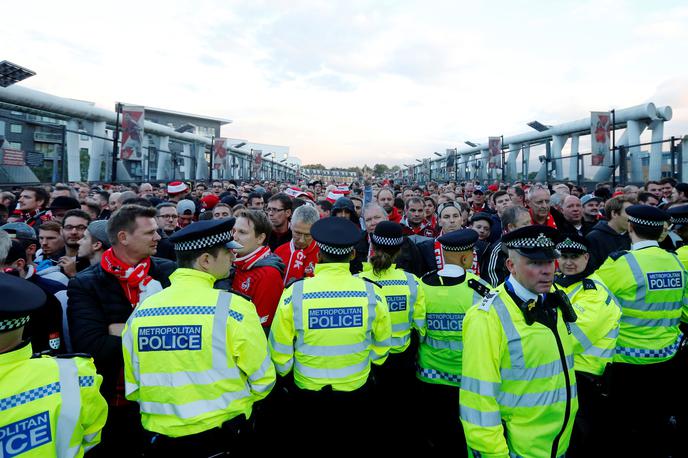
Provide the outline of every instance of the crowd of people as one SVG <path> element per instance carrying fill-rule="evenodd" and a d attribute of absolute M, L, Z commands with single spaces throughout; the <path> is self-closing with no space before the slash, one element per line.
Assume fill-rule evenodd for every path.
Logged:
<path fill-rule="evenodd" d="M 495 457 L 688 456 L 683 434 L 688 430 L 688 410 L 682 388 L 688 374 L 688 345 L 683 335 L 688 317 L 688 185 L 668 178 L 638 186 L 601 183 L 590 189 L 573 184 L 450 182 L 405 185 L 386 179 L 350 183 L 237 181 L 106 184 L 69 183 L 17 188 L 0 193 L 0 291 L 7 296 L 0 302 L 0 457 L 33 451 L 45 456 L 134 456 L 248 454 L 254 449 L 296 449 L 302 454 L 409 450 Z M 70 419 L 60 412 L 72 402 Z"/>

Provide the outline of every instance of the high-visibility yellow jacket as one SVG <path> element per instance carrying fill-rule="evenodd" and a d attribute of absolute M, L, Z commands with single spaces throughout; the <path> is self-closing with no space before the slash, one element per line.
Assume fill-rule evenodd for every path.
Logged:
<path fill-rule="evenodd" d="M 487 295 L 480 304 L 469 310 L 463 324 L 464 351 L 463 356 L 463 370 L 460 394 L 460 414 L 468 445 L 478 456 L 495 457 L 523 456 L 530 458 L 561 456 L 566 453 L 578 404 L 573 365 L 573 343 L 558 309 L 556 332 L 538 322 L 527 325 L 523 313 L 507 292 L 503 283 Z"/>
<path fill-rule="evenodd" d="M 84 453 L 100 442 L 101 431 L 107 418 L 107 402 L 98 392 L 103 378 L 96 373 L 95 366 L 90 358 L 54 358 L 46 357 L 31 359 L 32 349 L 30 344 L 26 343 L 17 349 L 0 355 L 0 457 L 82 457 Z"/>
<path fill-rule="evenodd" d="M 378 275 L 374 273 L 371 264 L 366 262 L 363 266 L 363 272 L 357 275 L 372 280 L 380 285 L 388 306 L 392 325 L 392 336 L 390 353 L 401 353 L 407 349 L 410 344 L 411 328 L 424 329 L 425 325 L 423 318 L 425 314 L 425 298 L 423 290 L 419 285 L 419 279 L 414 275 L 398 268 L 394 265 Z"/>
<path fill-rule="evenodd" d="M 647 242 L 647 247 L 611 255 L 596 272 L 619 301 L 622 308 L 620 329 L 614 361 L 635 364 L 653 364 L 671 359 L 678 349 L 682 336 L 679 327 L 680 320 L 688 321 L 688 273 L 676 255 L 659 248 L 656 243 Z"/>
<path fill-rule="evenodd" d="M 315 276 L 293 283 L 282 295 L 271 329 L 269 341 L 273 360 L 279 373 L 284 376 L 293 369 L 295 385 L 303 389 L 318 391 L 328 385 L 339 391 L 354 391 L 366 383 L 369 374 L 371 361 L 379 365 L 385 360 L 391 345 L 391 322 L 387 305 L 380 287 L 369 281 L 351 276 L 348 263 L 317 264 Z"/>
<path fill-rule="evenodd" d="M 254 306 L 242 296 L 212 288 L 216 279 L 211 275 L 197 270 L 180 268 L 170 276 L 171 286 L 145 300 L 130 317 L 123 333 L 126 397 L 140 404 L 143 428 L 171 437 L 186 436 L 212 429 L 239 415 L 250 416 L 254 402 L 265 397 L 273 387 L 276 377 L 274 367 L 270 359 L 266 339 Z"/>
<path fill-rule="evenodd" d="M 424 382 L 438 384 L 450 385 L 459 387 L 461 383 L 463 346 L 462 337 L 463 320 L 466 312 L 484 297 L 468 285 L 470 280 L 479 283 L 487 290 L 491 289 L 489 285 L 473 273 L 466 272 L 464 278 L 442 277 L 436 272 L 432 272 L 425 275 L 421 280 L 421 290 L 424 291 L 426 304 L 426 315 L 422 318 L 425 323 L 418 352 L 417 377 Z"/>
<path fill-rule="evenodd" d="M 619 332 L 619 320 L 621 316 L 621 309 L 614 296 L 595 273 L 576 282 L 561 284 L 560 288 L 565 291 L 577 314 L 577 319 L 575 323 L 570 323 L 569 326 L 575 339 L 574 346 L 575 357 L 574 355 L 575 370 L 601 376 L 605 372 L 606 365 L 612 361 Z"/>
<path fill-rule="evenodd" d="M 683 246 L 679 248 L 676 250 L 676 254 L 678 258 L 686 269 L 688 270 L 688 245 L 683 245 Z"/>

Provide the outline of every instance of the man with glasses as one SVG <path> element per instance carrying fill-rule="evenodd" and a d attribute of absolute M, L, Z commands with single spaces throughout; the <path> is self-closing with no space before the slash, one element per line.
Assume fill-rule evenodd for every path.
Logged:
<path fill-rule="evenodd" d="M 79 242 L 84 236 L 86 230 L 91 221 L 90 216 L 84 211 L 77 209 L 72 209 L 66 213 L 63 221 L 62 234 L 64 241 L 65 255 L 59 258 L 58 263 L 64 274 L 71 278 L 76 276 L 77 272 L 89 267 L 90 265 L 87 259 L 78 260 L 77 256 L 79 248 Z"/>
<path fill-rule="evenodd" d="M 292 239 L 292 233 L 290 230 L 289 222 L 292 214 L 292 202 L 288 195 L 284 193 L 279 193 L 272 196 L 268 201 L 266 212 L 273 229 L 268 238 L 268 245 L 273 252 L 280 246 L 288 242 Z"/>
<path fill-rule="evenodd" d="M 223 187 L 222 182 L 218 181 L 213 181 L 211 190 L 216 196 L 217 194 L 218 198 L 223 191 Z M 198 193 L 198 195 L 199 199 L 202 195 L 202 192 Z"/>
<path fill-rule="evenodd" d="M 170 202 L 167 202 L 156 205 L 157 214 L 156 219 L 160 229 L 166 236 L 170 236 L 175 232 L 179 230 L 178 223 L 178 213 L 176 204 Z"/>
<path fill-rule="evenodd" d="M 291 230 L 292 240 L 278 247 L 278 248 L 273 252 L 281 258 L 285 265 L 284 284 L 289 285 L 293 282 L 302 278 L 313 276 L 318 257 L 318 248 L 310 233 L 311 226 L 320 219 L 318 211 L 314 208 L 307 205 L 303 205 L 296 209 L 293 214 L 291 222 Z"/>

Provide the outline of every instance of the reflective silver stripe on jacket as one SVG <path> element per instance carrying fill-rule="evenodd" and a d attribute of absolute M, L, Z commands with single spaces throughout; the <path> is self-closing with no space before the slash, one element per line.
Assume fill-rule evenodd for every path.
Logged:
<path fill-rule="evenodd" d="M 461 390 L 467 391 L 483 396 L 496 397 L 500 390 L 501 384 L 496 382 L 491 382 L 485 381 L 471 377 L 463 376 L 462 381 Z"/>
<path fill-rule="evenodd" d="M 407 272 L 404 272 L 409 290 L 409 301 L 410 303 L 408 309 L 408 324 L 404 331 L 410 329 L 410 324 L 413 320 L 415 303 L 416 303 L 418 291 L 417 290 L 418 286 L 415 279 L 413 275 Z M 397 330 L 393 328 L 393 332 Z"/>
<path fill-rule="evenodd" d="M 463 403 L 460 403 L 460 417 L 469 423 L 484 427 L 493 427 L 501 425 L 501 415 L 499 411 L 495 411 L 485 412 L 465 406 Z"/>
<path fill-rule="evenodd" d="M 566 355 L 565 359 L 567 367 L 563 368 L 559 359 L 536 367 L 525 367 L 525 360 L 520 336 L 517 331 L 504 302 L 497 296 L 492 304 L 496 311 L 506 335 L 511 363 L 512 368 L 500 368 L 500 372 L 503 380 L 521 381 L 530 380 L 537 378 L 548 378 L 561 373 L 565 370 L 570 370 L 573 366 L 574 359 L 573 354 Z"/>
<path fill-rule="evenodd" d="M 361 342 L 343 345 L 332 345 L 324 346 L 305 344 L 305 329 L 303 321 L 303 300 L 304 296 L 303 289 L 304 282 L 296 282 L 292 290 L 292 302 L 294 326 L 297 333 L 295 345 L 295 350 L 303 355 L 310 356 L 324 357 L 345 355 L 367 351 L 372 343 L 372 322 L 375 317 L 375 309 L 377 301 L 373 286 L 370 282 L 365 282 L 368 301 L 368 320 L 365 339 Z M 362 368 L 358 368 L 361 364 L 344 368 L 332 369 L 324 376 L 326 369 L 313 368 L 296 361 L 296 363 L 290 362 L 285 365 L 277 365 L 278 369 L 283 372 L 294 364 L 294 368 L 306 376 L 316 378 L 337 378 L 361 372 Z M 363 365 L 366 369 L 369 364 L 370 353 L 363 360 Z M 330 374 L 341 374 L 334 377 Z"/>
<path fill-rule="evenodd" d="M 444 349 L 448 349 L 454 351 L 463 351 L 463 342 L 456 340 L 444 340 L 436 339 L 426 335 L 423 339 L 423 344 L 438 350 Z"/>
<path fill-rule="evenodd" d="M 81 397 L 77 364 L 73 359 L 55 358 L 59 371 L 61 406 L 57 422 L 56 435 L 55 439 L 56 443 L 57 456 L 61 458 L 70 458 L 76 456 L 81 447 L 81 443 L 70 449 L 70 442 L 73 435 L 76 432 L 80 417 L 81 409 Z"/>
<path fill-rule="evenodd" d="M 525 393 L 517 394 L 501 391 L 496 397 L 499 404 L 504 406 L 517 408 L 520 407 L 528 407 L 547 406 L 555 403 L 566 402 L 567 398 L 567 387 L 562 387 L 557 389 L 540 392 Z M 577 395 L 576 383 L 571 384 L 571 399 L 575 398 Z"/>
<path fill-rule="evenodd" d="M 648 319 L 633 317 L 626 315 L 622 315 L 620 322 L 639 327 L 668 327 L 677 326 L 680 322 L 680 317 L 672 318 Z"/>
<path fill-rule="evenodd" d="M 228 392 L 224 393 L 218 398 L 206 400 L 200 400 L 183 404 L 173 404 L 144 401 L 139 402 L 142 413 L 160 415 L 169 415 L 184 419 L 190 418 L 210 412 L 224 410 L 234 401 L 250 396 L 250 393 L 245 389 L 238 392 Z"/>

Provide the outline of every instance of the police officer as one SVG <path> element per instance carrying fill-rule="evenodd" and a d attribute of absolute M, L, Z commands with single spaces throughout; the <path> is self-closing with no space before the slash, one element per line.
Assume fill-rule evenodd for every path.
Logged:
<path fill-rule="evenodd" d="M 100 442 L 100 436 L 107 417 L 107 403 L 98 391 L 103 377 L 97 374 L 92 360 L 87 357 L 65 355 L 55 358 L 45 356 L 32 359 L 32 349 L 30 341 L 22 341 L 22 334 L 31 312 L 42 306 L 46 299 L 45 293 L 37 286 L 23 279 L 0 272 L 0 290 L 3 296 L 0 306 L 0 457 L 24 456 L 29 457 L 49 456 L 66 457 L 80 456 Z"/>
<path fill-rule="evenodd" d="M 320 249 L 314 277 L 296 281 L 283 292 L 272 326 L 269 341 L 273 360 L 280 375 L 285 376 L 292 371 L 295 385 L 293 415 L 285 426 L 290 426 L 294 435 L 319 453 L 358 453 L 371 442 L 371 432 L 378 421 L 395 421 L 370 407 L 368 381 L 371 363 L 380 364 L 385 360 L 391 345 L 391 323 L 387 304 L 380 286 L 364 278 L 353 277 L 349 270 L 349 261 L 355 256 L 354 247 L 361 237 L 360 231 L 350 220 L 334 217 L 327 217 L 316 222 L 310 230 Z"/>
<path fill-rule="evenodd" d="M 683 242 L 680 247 L 675 251 L 679 259 L 688 270 L 688 205 L 681 205 L 679 206 L 671 207 L 667 212 L 669 213 L 672 226 L 672 231 L 680 237 Z"/>
<path fill-rule="evenodd" d="M 631 250 L 612 253 L 597 273 L 618 299 L 622 307 L 620 330 L 613 364 L 611 402 L 617 417 L 615 423 L 621 454 L 637 454 L 647 456 L 665 456 L 671 453 L 670 417 L 678 413 L 684 393 L 680 382 L 685 381 L 684 368 L 676 357 L 683 340 L 683 335 L 679 329 L 679 322 L 688 320 L 688 304 L 685 299 L 688 292 L 688 274 L 676 255 L 659 248 L 658 241 L 670 216 L 665 212 L 649 205 L 634 205 L 627 208 L 629 227 L 628 231 L 632 242 Z"/>
<path fill-rule="evenodd" d="M 479 305 L 469 310 L 463 324 L 463 368 L 460 396 L 460 413 L 468 445 L 476 456 L 526 456 L 530 458 L 559 457 L 566 453 L 578 404 L 573 367 L 573 343 L 565 324 L 575 321 L 575 315 L 563 292 L 553 289 L 555 260 L 558 256 L 554 240 L 559 234 L 555 229 L 542 225 L 532 225 L 509 232 L 501 238 L 508 253 L 506 265 L 510 273 L 506 280 L 486 296 Z"/>
<path fill-rule="evenodd" d="M 577 315 L 576 323 L 568 323 L 574 339 L 574 363 L 579 404 L 568 456 L 575 457 L 587 457 L 613 454 L 614 449 L 606 450 L 608 445 L 615 445 L 608 440 L 612 419 L 609 415 L 608 394 L 608 384 L 604 377 L 607 366 L 612 360 L 619 331 L 619 321 L 621 310 L 614 296 L 594 272 L 589 262 L 589 241 L 576 233 L 566 234 L 565 239 L 556 245 L 561 255 L 559 262 L 560 275 L 556 277 L 555 282 L 567 295 Z"/>
<path fill-rule="evenodd" d="M 239 449 L 238 436 L 252 412 L 252 404 L 268 395 L 275 381 L 274 367 L 269 357 L 267 342 L 254 306 L 247 299 L 236 293 L 213 289 L 216 279 L 226 277 L 234 257 L 233 249 L 240 247 L 230 236 L 234 218 L 195 222 L 169 237 L 175 248 L 179 267 L 170 277 L 171 286 L 145 300 L 128 319 L 123 335 L 126 397 L 140 404 L 142 425 L 151 435 L 147 454 L 153 456 L 208 456 Z"/>
<path fill-rule="evenodd" d="M 368 262 L 363 262 L 363 272 L 356 276 L 371 280 L 380 285 L 388 306 L 392 327 L 392 334 L 390 354 L 382 366 L 373 366 L 375 397 L 390 418 L 416 418 L 415 411 L 418 403 L 408 403 L 408 394 L 415 391 L 418 385 L 415 375 L 415 362 L 418 345 L 418 338 L 411 328 L 424 329 L 425 304 L 424 293 L 416 276 L 397 267 L 395 261 L 404 242 L 403 231 L 401 224 L 388 221 L 379 222 L 370 237 L 372 253 Z M 415 431 L 416 426 L 410 421 L 396 423 L 392 422 L 384 422 L 382 426 L 387 428 L 386 434 L 406 436 L 410 442 L 418 437 Z M 409 442 L 389 444 L 398 451 L 407 452 Z"/>
<path fill-rule="evenodd" d="M 426 314 L 423 318 L 425 325 L 421 330 L 421 341 L 418 354 L 417 377 L 423 382 L 421 392 L 423 397 L 421 402 L 424 412 L 422 425 L 426 441 L 434 452 L 465 456 L 463 432 L 460 424 L 458 408 L 462 369 L 462 329 L 465 313 L 489 292 L 490 286 L 476 275 L 467 270 L 473 266 L 475 244 L 479 234 L 473 229 L 461 229 L 441 236 L 437 240 L 441 247 L 443 268 L 424 275 L 421 280 L 421 287 L 426 299 Z"/>

